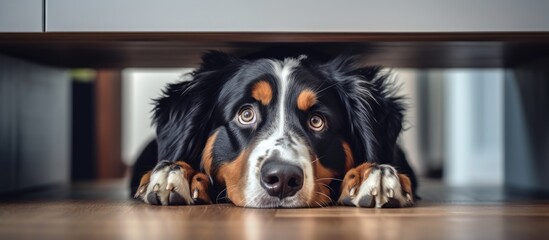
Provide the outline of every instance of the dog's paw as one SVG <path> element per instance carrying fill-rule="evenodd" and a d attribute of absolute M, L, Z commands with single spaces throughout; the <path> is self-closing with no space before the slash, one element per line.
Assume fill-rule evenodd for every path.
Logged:
<path fill-rule="evenodd" d="M 135 197 L 141 199 L 145 202 L 152 205 L 179 205 L 202 204 L 210 204 L 211 202 L 207 192 L 210 185 L 209 178 L 204 174 L 196 171 L 186 163 L 180 161 L 176 162 L 162 161 L 157 164 L 153 170 L 145 174 L 142 178 Z"/>
<path fill-rule="evenodd" d="M 410 179 L 405 174 L 399 174 L 391 165 L 378 165 L 369 163 L 365 163 L 347 172 L 343 181 L 341 190 L 342 192 L 338 201 L 339 204 L 360 207 L 374 208 L 391 207 L 405 207 L 412 206 L 414 202 Z"/>

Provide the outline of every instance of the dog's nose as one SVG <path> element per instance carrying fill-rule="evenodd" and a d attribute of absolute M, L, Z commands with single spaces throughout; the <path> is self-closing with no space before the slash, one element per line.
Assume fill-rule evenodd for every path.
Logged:
<path fill-rule="evenodd" d="M 300 167 L 287 163 L 275 160 L 265 163 L 261 169 L 261 186 L 267 191 L 269 195 L 273 196 L 278 197 L 282 199 L 286 197 L 292 196 L 303 187 L 303 171 Z"/>

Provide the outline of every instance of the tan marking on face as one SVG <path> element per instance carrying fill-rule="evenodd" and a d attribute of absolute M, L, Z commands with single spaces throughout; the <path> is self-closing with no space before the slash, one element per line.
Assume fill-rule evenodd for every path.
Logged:
<path fill-rule="evenodd" d="M 317 103 L 317 95 L 313 91 L 309 89 L 304 89 L 299 95 L 297 99 L 297 105 L 298 109 L 302 111 L 306 111 L 310 109 L 311 107 Z"/>
<path fill-rule="evenodd" d="M 268 105 L 272 99 L 272 88 L 270 84 L 266 81 L 265 80 L 261 80 L 253 85 L 252 90 L 252 97 L 258 101 L 263 105 Z"/>
<path fill-rule="evenodd" d="M 352 151 L 348 143 L 344 141 L 343 140 L 342 145 L 345 155 L 345 171 L 347 171 L 353 167 L 354 165 L 354 160 Z"/>
<path fill-rule="evenodd" d="M 336 175 L 333 171 L 326 167 L 322 165 L 318 158 L 316 156 L 312 159 L 315 159 L 313 164 L 314 182 L 314 194 L 313 198 L 309 201 L 309 205 L 312 206 L 322 207 L 331 204 L 330 191 L 328 187 L 331 182 Z"/>
<path fill-rule="evenodd" d="M 207 140 L 207 141 L 203 150 L 202 157 L 202 163 L 201 163 L 203 168 L 206 173 L 207 174 L 211 176 L 212 163 L 213 159 L 213 146 L 217 136 L 218 132 L 219 131 L 215 131 Z"/>
<path fill-rule="evenodd" d="M 349 170 L 346 174 L 343 180 L 341 188 L 341 193 L 340 197 L 338 201 L 341 204 L 343 200 L 349 197 L 355 197 L 350 195 L 351 188 L 355 188 L 357 193 L 360 185 L 363 181 L 369 177 L 373 164 L 369 163 L 363 163 L 357 167 Z"/>
<path fill-rule="evenodd" d="M 216 172 L 216 178 L 218 182 L 225 185 L 227 196 L 236 206 L 243 206 L 246 204 L 244 196 L 244 187 L 246 183 L 245 170 L 246 172 L 246 160 L 249 155 L 249 151 L 250 150 L 246 149 L 241 152 L 237 158 L 227 163 L 222 164 Z"/>

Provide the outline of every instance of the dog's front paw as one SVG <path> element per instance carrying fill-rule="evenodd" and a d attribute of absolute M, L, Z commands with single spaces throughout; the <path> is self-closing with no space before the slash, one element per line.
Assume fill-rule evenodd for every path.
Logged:
<path fill-rule="evenodd" d="M 137 192 L 135 198 L 141 199 L 145 202 L 152 205 L 178 205 L 201 204 L 207 204 L 211 203 L 208 193 L 208 189 L 210 185 L 209 179 L 205 174 L 195 171 L 191 166 L 184 162 L 179 161 L 177 162 L 162 161 L 157 164 L 153 170 L 145 174 L 142 178 Z"/>
<path fill-rule="evenodd" d="M 405 207 L 412 206 L 414 202 L 410 179 L 405 174 L 399 174 L 391 165 L 378 165 L 369 163 L 365 163 L 348 171 L 346 174 L 342 184 L 341 194 L 338 203 L 340 204 L 352 206 L 373 208 L 390 207 Z"/>

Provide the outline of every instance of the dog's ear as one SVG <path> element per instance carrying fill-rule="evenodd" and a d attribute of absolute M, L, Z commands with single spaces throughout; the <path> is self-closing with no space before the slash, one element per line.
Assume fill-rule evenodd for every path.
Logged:
<path fill-rule="evenodd" d="M 355 149 L 354 153 L 358 159 L 371 162 L 391 162 L 394 156 L 397 139 L 402 129 L 402 124 L 404 108 L 401 98 L 394 95 L 394 86 L 388 80 L 388 74 L 382 72 L 380 67 L 366 67 L 360 66 L 358 57 L 340 56 L 323 65 L 325 72 L 329 74 L 329 81 L 334 81 L 333 83 L 344 107 L 350 124 L 349 137 L 353 143 Z"/>
<path fill-rule="evenodd" d="M 156 127 L 159 160 L 167 160 L 172 161 L 179 160 L 183 160 L 192 164 L 198 162 L 207 138 L 214 123 L 212 122 L 216 100 L 216 96 L 218 91 L 229 77 L 238 59 L 229 55 L 219 52 L 213 51 L 204 54 L 202 58 L 203 62 L 195 71 L 189 74 L 190 80 L 167 85 L 163 92 L 163 96 L 155 100 L 156 104 L 154 110 L 153 122 Z"/>
<path fill-rule="evenodd" d="M 201 59 L 202 61 L 199 68 L 195 71 L 198 73 L 198 72 L 202 72 L 213 71 L 218 70 L 236 62 L 240 62 L 240 59 L 226 53 L 218 51 L 209 51 L 204 54 L 203 54 Z"/>

